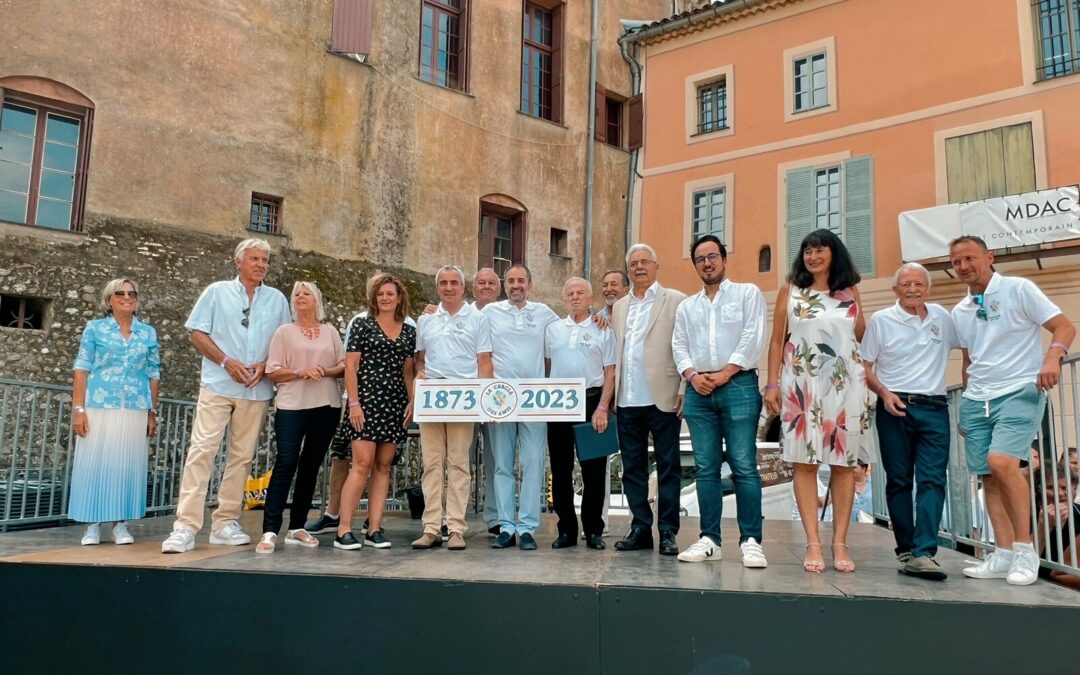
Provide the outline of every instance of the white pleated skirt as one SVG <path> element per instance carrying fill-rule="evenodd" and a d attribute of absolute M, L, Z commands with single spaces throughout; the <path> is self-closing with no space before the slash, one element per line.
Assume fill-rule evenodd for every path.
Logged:
<path fill-rule="evenodd" d="M 148 412 L 143 410 L 88 408 L 86 412 L 90 431 L 85 438 L 77 438 L 72 471 L 68 515 L 73 521 L 90 523 L 130 520 L 144 517 L 146 510 L 148 439 L 146 435 Z"/>

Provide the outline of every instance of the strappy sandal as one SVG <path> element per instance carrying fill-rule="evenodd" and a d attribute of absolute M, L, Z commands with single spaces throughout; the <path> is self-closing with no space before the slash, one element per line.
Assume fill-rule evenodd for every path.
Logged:
<path fill-rule="evenodd" d="M 297 545 L 308 548 L 315 548 L 319 546 L 319 540 L 310 533 L 303 529 L 298 529 L 289 531 L 285 538 L 285 545 Z"/>
<path fill-rule="evenodd" d="M 809 555 L 804 560 L 803 567 L 806 572 L 822 573 L 825 568 L 822 545 L 819 543 L 807 543 L 806 548 L 808 554 L 811 547 L 816 547 L 822 550 L 822 558 L 819 560 L 810 560 Z"/>
<path fill-rule="evenodd" d="M 834 561 L 833 566 L 836 571 L 844 573 L 855 572 L 855 564 L 850 558 L 850 553 L 847 545 L 843 543 L 832 543 Z M 836 554 L 836 548 L 841 548 L 848 553 L 848 559 L 837 559 Z"/>
<path fill-rule="evenodd" d="M 255 548 L 255 552 L 261 554 L 266 554 L 273 553 L 276 548 L 277 535 L 270 532 L 268 532 L 263 534 L 260 541 Z"/>

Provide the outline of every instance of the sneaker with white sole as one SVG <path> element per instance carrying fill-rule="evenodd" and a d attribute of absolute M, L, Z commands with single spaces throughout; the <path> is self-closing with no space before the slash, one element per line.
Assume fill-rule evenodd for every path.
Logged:
<path fill-rule="evenodd" d="M 700 540 L 691 545 L 685 550 L 679 553 L 677 557 L 679 561 L 690 562 L 719 561 L 721 558 L 721 549 L 709 537 L 702 537 Z"/>
<path fill-rule="evenodd" d="M 1013 557 L 1010 552 L 995 551 L 988 554 L 981 563 L 975 566 L 965 568 L 961 571 L 966 577 L 977 579 L 1003 579 L 1008 577 Z"/>
<path fill-rule="evenodd" d="M 1032 546 L 1029 545 L 1020 549 L 1014 549 L 1012 562 L 1009 568 L 1006 580 L 1008 584 L 1024 586 L 1032 584 L 1038 579 L 1038 572 L 1040 565 L 1039 559 Z"/>
<path fill-rule="evenodd" d="M 92 545 L 98 545 L 100 542 L 100 523 L 92 523 L 87 525 L 85 533 L 81 540 L 81 545 L 85 546 Z"/>
<path fill-rule="evenodd" d="M 180 527 L 175 529 L 162 544 L 162 554 L 181 553 L 193 550 L 195 546 L 195 537 L 193 532 L 185 528 Z"/>
<path fill-rule="evenodd" d="M 120 521 L 114 524 L 112 530 L 113 540 L 116 545 L 129 545 L 134 543 L 134 538 L 130 533 L 125 522 Z"/>
<path fill-rule="evenodd" d="M 761 545 L 752 537 L 740 544 L 740 547 L 743 566 L 747 568 L 766 568 L 768 564 Z"/>
<path fill-rule="evenodd" d="M 234 546 L 250 544 L 250 537 L 242 529 L 238 522 L 234 520 L 229 522 L 220 529 L 212 531 L 209 540 L 209 544 L 233 545 Z"/>

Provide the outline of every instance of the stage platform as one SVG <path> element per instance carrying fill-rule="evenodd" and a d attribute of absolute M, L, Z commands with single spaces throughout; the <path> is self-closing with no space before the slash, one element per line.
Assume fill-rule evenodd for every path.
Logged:
<path fill-rule="evenodd" d="M 405 513 L 392 513 L 383 524 L 394 548 L 348 552 L 332 548 L 332 535 L 322 535 L 319 549 L 280 546 L 274 555 L 257 555 L 253 547 L 210 546 L 202 532 L 192 553 L 164 556 L 159 547 L 172 523 L 168 517 L 131 523 L 135 545 L 80 547 L 81 526 L 0 534 L 0 672 L 6 674 L 63 672 L 168 673 L 523 673 L 751 673 L 1034 672 L 1044 667 L 1073 672 L 1079 659 L 1073 646 L 1080 627 L 1080 593 L 1041 581 L 1029 587 L 966 579 L 959 573 L 969 557 L 944 549 L 938 557 L 951 577 L 941 584 L 896 574 L 890 532 L 872 525 L 853 524 L 848 543 L 858 569 L 853 575 L 834 572 L 812 574 L 802 571 L 803 535 L 799 523 L 766 521 L 764 547 L 769 569 L 751 571 L 740 566 L 735 521 L 725 521 L 724 561 L 688 565 L 652 552 L 614 552 L 612 535 L 606 551 L 549 548 L 555 535 L 554 518 L 546 515 L 537 536 L 539 551 L 492 550 L 482 523 L 472 523 L 466 551 L 411 551 L 408 544 L 421 530 Z M 697 539 L 697 519 L 684 519 L 680 548 Z M 246 513 L 242 525 L 255 538 L 261 527 L 261 512 Z M 612 533 L 625 529 L 625 519 L 613 519 Z"/>

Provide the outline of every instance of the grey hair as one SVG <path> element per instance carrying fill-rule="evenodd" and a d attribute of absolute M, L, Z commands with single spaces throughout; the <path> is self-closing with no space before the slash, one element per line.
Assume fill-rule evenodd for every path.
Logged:
<path fill-rule="evenodd" d="M 490 272 L 495 278 L 497 282 L 499 280 L 498 276 L 494 269 L 490 267 L 484 267 L 479 269 L 478 269 L 476 273 L 473 278 L 473 285 L 475 285 L 478 277 L 485 272 Z"/>
<path fill-rule="evenodd" d="M 893 279 L 892 287 L 897 288 L 899 284 L 899 280 L 902 274 L 907 271 L 919 271 L 926 277 L 928 291 L 932 286 L 932 280 L 929 271 L 922 265 L 916 262 L 909 262 L 900 266 L 895 273 Z"/>
<path fill-rule="evenodd" d="M 322 295 L 315 282 L 301 280 L 294 283 L 290 296 L 290 305 L 292 316 L 294 321 L 298 319 L 295 304 L 295 297 L 298 291 L 305 288 L 312 294 L 315 302 L 315 317 L 318 322 L 324 322 L 325 316 Z"/>
<path fill-rule="evenodd" d="M 642 251 L 646 251 L 649 255 L 651 261 L 656 262 L 657 258 L 655 250 L 649 245 L 642 243 L 638 243 L 630 247 L 626 253 L 625 260 L 627 267 L 629 267 L 630 257 L 635 253 Z"/>
<path fill-rule="evenodd" d="M 592 295 L 593 293 L 592 285 L 590 281 L 581 277 L 574 276 L 567 279 L 564 283 L 563 289 L 564 297 L 570 286 L 574 284 L 580 284 L 584 285 L 589 294 Z"/>
<path fill-rule="evenodd" d="M 240 242 L 236 247 L 234 251 L 234 262 L 240 262 L 244 256 L 244 252 L 250 249 L 257 249 L 265 252 L 269 255 L 271 252 L 271 247 L 269 243 L 263 239 L 253 238 L 249 238 Z"/>
<path fill-rule="evenodd" d="M 139 287 L 133 280 L 126 278 L 117 278 L 107 282 L 103 288 L 101 298 L 100 308 L 106 316 L 111 316 L 113 311 L 110 300 L 116 291 L 122 290 L 124 284 L 130 284 L 137 293 Z"/>
<path fill-rule="evenodd" d="M 459 276 L 463 287 L 465 283 L 465 277 L 463 269 L 460 265 L 448 264 L 440 267 L 435 276 L 437 281 L 438 276 L 444 272 L 456 272 Z"/>

